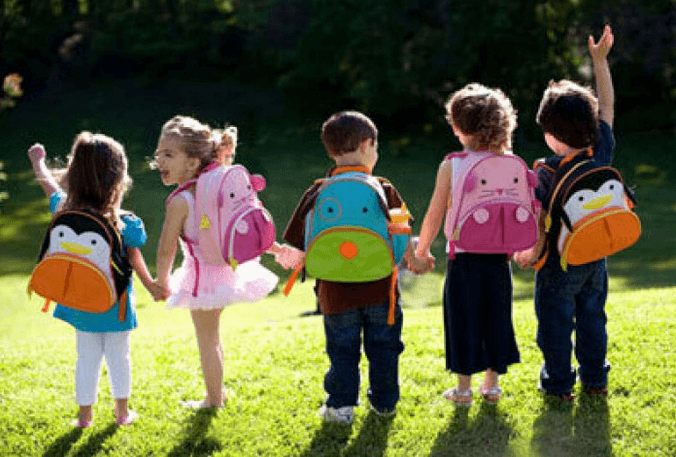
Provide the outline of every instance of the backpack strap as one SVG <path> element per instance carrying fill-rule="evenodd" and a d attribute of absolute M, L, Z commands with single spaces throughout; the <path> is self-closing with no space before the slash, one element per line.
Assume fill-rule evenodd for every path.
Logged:
<path fill-rule="evenodd" d="M 189 180 L 180 185 L 173 191 L 170 194 L 167 198 L 165 202 L 165 205 L 169 206 L 169 204 L 178 194 L 187 189 L 192 185 L 197 183 L 197 179 L 195 178 L 190 180 Z"/>

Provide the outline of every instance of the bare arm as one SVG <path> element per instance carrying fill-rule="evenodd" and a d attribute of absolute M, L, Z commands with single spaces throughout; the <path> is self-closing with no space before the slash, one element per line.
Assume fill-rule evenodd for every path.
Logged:
<path fill-rule="evenodd" d="M 425 216 L 423 220 L 416 252 L 416 257 L 423 257 L 429 255 L 431 244 L 437 236 L 442 224 L 449 204 L 449 200 L 451 180 L 451 162 L 446 160 L 440 166 L 438 172 L 435 187 Z"/>
<path fill-rule="evenodd" d="M 610 26 L 606 25 L 599 41 L 595 43 L 591 35 L 588 40 L 590 56 L 591 55 L 599 104 L 599 118 L 607 123 L 612 127 L 614 119 L 614 90 L 610 71 L 607 56 L 614 43 L 614 37 Z"/>
<path fill-rule="evenodd" d="M 43 145 L 37 143 L 30 147 L 27 153 L 32 165 L 32 166 L 36 179 L 41 186 L 45 195 L 49 197 L 54 193 L 60 190 L 60 187 L 45 162 L 46 152 Z"/>
<path fill-rule="evenodd" d="M 182 230 L 184 222 L 188 214 L 188 205 L 184 198 L 178 195 L 167 206 L 165 218 L 161 234 L 158 245 L 157 258 L 157 284 L 163 288 L 168 289 L 169 278 L 177 250 L 178 240 Z"/>

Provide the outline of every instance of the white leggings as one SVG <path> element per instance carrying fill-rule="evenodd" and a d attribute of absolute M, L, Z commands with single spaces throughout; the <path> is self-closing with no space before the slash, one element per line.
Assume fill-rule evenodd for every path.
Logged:
<path fill-rule="evenodd" d="M 95 404 L 97 399 L 97 391 L 103 357 L 105 357 L 108 369 L 112 396 L 116 399 L 124 399 L 129 398 L 131 391 L 130 331 L 94 333 L 81 331 L 76 331 L 77 341 L 76 386 L 76 400 L 78 405 L 86 406 Z"/>

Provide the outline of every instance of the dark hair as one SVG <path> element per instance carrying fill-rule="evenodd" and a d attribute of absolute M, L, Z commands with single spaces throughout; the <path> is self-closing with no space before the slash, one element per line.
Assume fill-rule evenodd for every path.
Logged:
<path fill-rule="evenodd" d="M 446 104 L 447 115 L 446 120 L 466 135 L 472 137 L 472 144 L 468 147 L 474 150 L 485 149 L 495 151 L 499 151 L 511 149 L 512 135 L 517 125 L 516 112 L 510 100 L 500 89 L 487 87 L 478 83 L 471 83 L 452 94 Z"/>
<path fill-rule="evenodd" d="M 362 113 L 354 111 L 343 111 L 333 115 L 322 125 L 321 138 L 329 156 L 336 157 L 351 152 L 356 151 L 361 143 L 365 140 L 371 140 L 376 141 L 378 132 L 376 127 L 372 120 Z"/>
<path fill-rule="evenodd" d="M 89 208 L 117 222 L 119 214 L 119 208 L 122 198 L 132 181 L 128 174 L 128 163 L 124 148 L 121 144 L 112 138 L 103 134 L 93 134 L 87 131 L 77 134 L 68 157 L 68 164 L 66 168 L 61 174 L 61 184 L 67 194 L 63 207 L 72 209 Z"/>
<path fill-rule="evenodd" d="M 597 142 L 598 118 L 598 101 L 591 89 L 580 85 L 568 80 L 563 80 L 556 82 L 551 80 L 548 87 L 544 92 L 536 118 L 536 122 L 540 125 L 544 132 L 550 134 L 563 143 L 573 148 L 595 147 Z"/>

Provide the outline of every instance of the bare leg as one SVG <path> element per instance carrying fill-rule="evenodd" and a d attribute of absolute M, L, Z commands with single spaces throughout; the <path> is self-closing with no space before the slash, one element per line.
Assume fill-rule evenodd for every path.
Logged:
<path fill-rule="evenodd" d="M 81 424 L 85 424 L 92 421 L 93 420 L 93 416 L 92 405 L 81 405 L 79 408 L 78 419 L 78 423 Z"/>
<path fill-rule="evenodd" d="M 204 407 L 222 407 L 225 400 L 225 395 L 222 383 L 224 370 L 223 359 L 223 351 L 222 344 L 220 340 L 219 329 L 220 316 L 222 309 L 214 310 L 192 310 L 191 314 L 195 328 L 196 335 L 201 358 L 201 362 L 207 393 L 202 405 Z"/>

